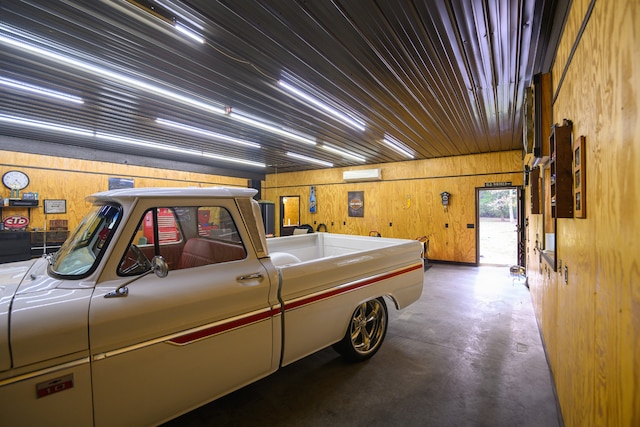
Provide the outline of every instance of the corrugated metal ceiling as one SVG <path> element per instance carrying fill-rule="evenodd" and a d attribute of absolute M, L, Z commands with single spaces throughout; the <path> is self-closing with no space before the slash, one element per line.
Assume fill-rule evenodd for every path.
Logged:
<path fill-rule="evenodd" d="M 375 1 L 354 0 L 314 1 L 101 0 L 21 1 L 2 2 L 0 22 L 0 135 L 82 147 L 224 167 L 251 174 L 315 169 L 326 167 L 287 155 L 293 153 L 330 163 L 337 167 L 410 160 L 382 142 L 387 135 L 416 159 L 521 149 L 523 92 L 535 72 L 542 72 L 548 61 L 556 1 L 494 0 Z M 282 89 L 282 79 L 363 124 L 363 129 L 346 123 Z M 17 81 L 81 97 L 83 104 L 56 100 L 12 85 Z M 193 40 L 177 30 L 179 24 L 202 36 L 204 43 Z M 162 125 L 159 119 L 194 127 L 209 134 Z M 241 120 L 242 113 L 268 124 L 268 128 Z M 361 156 L 364 160 L 325 150 L 326 146 Z M 248 160 L 259 166 L 221 160 L 215 156 Z M 259 144 L 259 148 L 236 144 L 230 137 Z M 315 146 L 294 138 L 291 133 L 311 139 Z"/>

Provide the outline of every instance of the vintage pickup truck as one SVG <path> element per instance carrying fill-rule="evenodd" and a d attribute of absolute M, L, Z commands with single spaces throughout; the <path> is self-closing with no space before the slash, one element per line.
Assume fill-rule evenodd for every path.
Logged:
<path fill-rule="evenodd" d="M 57 253 L 36 260 L 0 265 L 0 423 L 4 426 L 20 425 L 111 426 L 159 424 L 261 378 L 309 354 L 331 345 L 348 360 L 369 359 L 381 346 L 387 330 L 387 300 L 400 309 L 420 298 L 423 285 L 422 245 L 418 241 L 321 233 L 266 239 L 258 203 L 252 197 L 256 190 L 225 188 L 146 188 L 105 191 L 88 197 L 93 207 Z"/>

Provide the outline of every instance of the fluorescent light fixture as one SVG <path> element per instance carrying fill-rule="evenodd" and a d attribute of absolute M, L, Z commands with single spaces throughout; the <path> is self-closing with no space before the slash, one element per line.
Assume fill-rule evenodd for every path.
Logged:
<path fill-rule="evenodd" d="M 70 134 L 88 137 L 94 137 L 94 133 L 93 131 L 47 122 L 29 119 L 23 117 L 9 116 L 0 114 L 0 122 L 1 122 L 31 127 Z"/>
<path fill-rule="evenodd" d="M 23 82 L 3 77 L 0 77 L 0 84 L 6 86 L 23 91 L 45 96 L 76 103 L 83 104 L 82 98 L 72 95 L 52 90 L 42 87 L 33 85 Z"/>
<path fill-rule="evenodd" d="M 227 157 L 214 154 L 210 153 L 202 153 L 202 157 L 214 159 L 227 162 L 237 163 L 260 168 L 264 168 L 267 166 L 263 163 L 255 162 L 247 160 L 240 159 Z"/>
<path fill-rule="evenodd" d="M 403 155 L 409 158 L 413 159 L 414 157 L 402 144 L 393 138 L 389 136 L 385 136 L 384 140 L 383 138 L 383 143 L 394 150 Z"/>
<path fill-rule="evenodd" d="M 171 152 L 193 154 L 203 154 L 199 151 L 169 146 L 149 141 L 132 138 L 118 135 L 101 132 L 96 132 L 94 136 L 98 139 L 108 140 L 114 142 L 130 145 L 140 146 L 146 148 L 153 148 Z"/>
<path fill-rule="evenodd" d="M 222 156 L 212 153 L 175 147 L 150 141 L 121 136 L 117 135 L 61 125 L 54 123 L 29 119 L 23 117 L 9 116 L 0 114 L 0 122 L 59 132 L 91 138 L 100 139 L 132 145 L 189 155 L 204 158 L 215 159 L 221 161 L 242 164 L 254 167 L 264 168 L 266 165 L 262 163 Z"/>
<path fill-rule="evenodd" d="M 295 158 L 301 160 L 321 165 L 328 167 L 333 167 L 332 163 L 320 160 L 306 156 L 290 152 L 287 152 L 287 156 Z"/>
<path fill-rule="evenodd" d="M 184 124 L 163 119 L 157 117 L 156 121 L 158 124 L 166 126 L 196 134 L 205 136 L 216 140 L 228 142 L 253 148 L 261 148 L 260 144 L 255 143 L 243 140 L 225 135 L 202 129 Z"/>
<path fill-rule="evenodd" d="M 364 157 L 335 148 L 327 144 L 324 144 L 320 147 L 335 154 L 337 154 L 343 157 L 354 160 L 360 162 L 365 162 L 366 160 Z"/>
<path fill-rule="evenodd" d="M 312 104 L 344 123 L 358 130 L 363 131 L 365 130 L 365 123 L 359 119 L 341 112 L 325 103 L 280 79 L 278 84 L 287 91 Z"/>
<path fill-rule="evenodd" d="M 311 145 L 316 145 L 316 142 L 309 137 L 303 136 L 293 132 L 257 119 L 243 113 L 233 111 L 228 114 L 232 119 L 240 122 L 251 125 L 251 126 L 265 130 L 272 133 L 278 134 L 287 138 L 291 139 Z"/>
<path fill-rule="evenodd" d="M 185 35 L 193 40 L 203 44 L 205 43 L 205 39 L 200 35 L 194 32 L 190 29 L 183 25 L 177 22 L 174 25 L 175 29 L 179 32 Z"/>
<path fill-rule="evenodd" d="M 103 139 L 126 144 L 140 146 L 147 148 L 151 147 L 165 151 L 167 151 L 179 153 L 214 159 L 222 161 L 243 164 L 256 167 L 266 167 L 266 165 L 261 163 L 240 159 L 228 157 L 196 150 L 174 147 L 145 140 L 136 139 L 127 137 L 99 132 L 96 132 L 96 138 Z"/>
<path fill-rule="evenodd" d="M 176 101 L 204 111 L 210 112 L 221 115 L 225 113 L 224 108 L 216 106 L 165 88 L 156 84 L 150 83 L 151 79 L 145 80 L 131 77 L 126 74 L 118 73 L 109 69 L 76 59 L 67 55 L 63 55 L 41 47 L 4 35 L 0 35 L 0 42 L 4 44 L 9 45 L 43 58 L 83 71 L 99 76 L 108 80 L 116 81 L 168 99 L 172 101 Z M 3 24 L 0 24 L 0 31 L 7 32 L 21 36 L 26 36 L 20 31 Z"/>

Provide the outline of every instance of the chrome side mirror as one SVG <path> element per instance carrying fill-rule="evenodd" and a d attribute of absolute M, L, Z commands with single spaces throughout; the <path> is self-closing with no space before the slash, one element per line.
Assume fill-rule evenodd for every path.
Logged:
<path fill-rule="evenodd" d="M 129 285 L 153 272 L 155 273 L 157 277 L 162 278 L 166 277 L 168 274 L 168 266 L 166 260 L 161 256 L 154 256 L 151 262 L 151 268 L 144 273 L 121 285 L 113 291 L 110 292 L 104 295 L 104 298 L 108 298 L 125 297 L 128 295 L 128 285 Z"/>
<path fill-rule="evenodd" d="M 156 276 L 160 278 L 165 278 L 168 274 L 168 266 L 166 260 L 161 256 L 154 256 L 151 262 L 151 271 L 155 272 Z"/>

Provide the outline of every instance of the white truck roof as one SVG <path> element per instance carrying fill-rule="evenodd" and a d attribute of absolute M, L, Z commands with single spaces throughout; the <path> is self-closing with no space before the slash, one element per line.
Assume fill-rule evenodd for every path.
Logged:
<path fill-rule="evenodd" d="M 99 200 L 130 199 L 152 197 L 167 197 L 171 198 L 192 197 L 252 197 L 257 193 L 257 189 L 234 187 L 148 187 L 146 188 L 131 188 L 111 190 L 93 194 L 87 197 L 86 201 L 93 202 Z"/>

